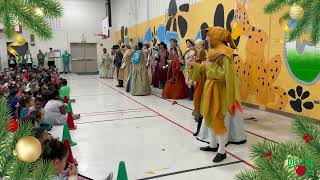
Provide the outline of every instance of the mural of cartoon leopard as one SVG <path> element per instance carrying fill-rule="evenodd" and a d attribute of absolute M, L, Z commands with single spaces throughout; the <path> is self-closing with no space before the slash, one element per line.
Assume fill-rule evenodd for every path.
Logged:
<path fill-rule="evenodd" d="M 276 55 L 269 60 L 265 59 L 265 51 L 268 41 L 268 36 L 266 32 L 252 25 L 249 20 L 249 15 L 247 11 L 248 4 L 248 0 L 243 0 L 243 2 L 239 2 L 239 0 L 235 0 L 236 7 L 234 11 L 235 13 L 234 19 L 231 24 L 232 26 L 232 35 L 233 39 L 237 39 L 239 36 L 243 37 L 247 37 L 247 41 L 245 49 L 246 60 L 242 61 L 240 57 L 235 57 L 238 76 L 241 81 L 241 94 L 244 101 L 248 100 L 249 96 L 255 96 L 255 103 L 272 109 L 281 110 L 288 104 L 288 97 L 286 91 L 282 87 L 274 85 L 275 81 L 279 76 L 281 70 L 282 60 L 280 55 Z"/>

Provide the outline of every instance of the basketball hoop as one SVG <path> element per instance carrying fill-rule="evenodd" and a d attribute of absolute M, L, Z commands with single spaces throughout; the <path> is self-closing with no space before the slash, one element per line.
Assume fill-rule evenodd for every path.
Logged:
<path fill-rule="evenodd" d="M 100 34 L 96 34 L 96 36 L 103 38 L 101 39 L 106 39 L 110 38 L 110 35 Z"/>

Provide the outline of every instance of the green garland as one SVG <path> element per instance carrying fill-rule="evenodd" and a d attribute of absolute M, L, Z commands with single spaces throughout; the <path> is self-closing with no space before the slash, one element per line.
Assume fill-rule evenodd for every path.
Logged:
<path fill-rule="evenodd" d="M 318 43 L 320 40 L 320 20 L 319 22 L 320 16 L 319 10 L 320 8 L 320 1 L 318 0 L 273 0 L 265 6 L 265 13 L 270 14 L 271 14 L 275 13 L 288 6 L 293 6 L 291 5 L 297 4 L 304 8 L 304 16 L 300 19 L 299 19 L 297 24 L 293 30 L 289 33 L 289 41 L 292 41 L 299 37 L 304 33 L 306 32 L 311 33 L 311 38 L 314 43 Z M 287 11 L 283 16 L 284 19 L 290 19 L 289 13 Z"/>
<path fill-rule="evenodd" d="M 32 124 L 24 124 L 19 126 L 18 130 L 14 133 L 12 133 L 7 130 L 7 126 L 10 116 L 8 113 L 8 109 L 6 100 L 4 98 L 0 98 L 0 179 L 2 178 L 6 180 L 20 180 L 24 179 L 43 180 L 48 180 L 53 178 L 55 172 L 54 168 L 53 163 L 41 160 L 39 160 L 33 163 L 28 163 L 21 161 L 13 155 L 17 141 L 23 137 L 33 135 L 32 130 Z"/>
<path fill-rule="evenodd" d="M 275 179 L 292 180 L 309 179 L 316 180 L 320 179 L 320 127 L 319 122 L 303 118 L 297 118 L 292 122 L 293 130 L 297 136 L 296 137 L 297 141 L 288 141 L 277 144 L 265 141 L 251 146 L 250 151 L 250 156 L 254 161 L 255 165 L 255 169 L 242 172 L 236 176 L 236 179 L 241 180 L 268 180 Z"/>
<path fill-rule="evenodd" d="M 63 14 L 63 8 L 61 4 L 56 0 L 0 0 L 0 22 L 4 27 L 5 33 L 4 31 L 5 37 L 9 39 L 12 38 L 15 32 L 15 27 L 18 21 L 20 25 L 29 30 L 37 35 L 40 39 L 45 40 L 51 39 L 53 36 L 52 30 L 50 26 L 47 21 L 49 19 L 60 18 Z M 43 12 L 43 16 L 38 15 L 36 12 L 36 8 L 40 8 Z"/>

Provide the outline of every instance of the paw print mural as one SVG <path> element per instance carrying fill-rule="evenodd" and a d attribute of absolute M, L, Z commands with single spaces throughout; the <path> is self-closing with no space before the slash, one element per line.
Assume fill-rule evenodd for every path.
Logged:
<path fill-rule="evenodd" d="M 296 89 L 290 89 L 288 92 L 289 96 L 293 99 L 291 101 L 290 99 L 290 104 L 293 110 L 297 112 L 302 112 L 303 110 L 303 108 L 308 110 L 312 110 L 314 107 L 314 103 L 310 101 L 307 101 L 307 100 L 310 96 L 310 92 L 308 91 L 303 91 L 303 87 L 299 86 L 297 86 Z"/>
<path fill-rule="evenodd" d="M 166 31 L 169 32 L 179 32 L 181 36 L 181 38 L 184 38 L 186 35 L 188 28 L 188 23 L 187 21 L 181 14 L 189 12 L 189 4 L 182 4 L 179 8 L 180 13 L 179 11 L 178 13 L 178 9 L 177 5 L 176 0 L 171 0 L 169 4 L 168 14 L 169 18 L 166 25 Z"/>
<path fill-rule="evenodd" d="M 217 5 L 213 18 L 213 25 L 215 26 L 219 26 L 228 29 L 229 32 L 232 32 L 233 30 L 231 26 L 231 24 L 234 18 L 235 14 L 233 9 L 230 11 L 229 12 L 227 16 L 227 19 L 225 19 L 225 10 L 223 4 L 221 4 L 221 3 Z M 195 39 L 200 39 L 205 40 L 205 31 L 203 31 L 209 27 L 207 22 L 203 22 L 200 27 L 199 30 L 196 35 Z M 240 41 L 241 36 L 237 36 L 239 37 L 234 38 L 236 46 L 237 45 L 238 45 Z"/>

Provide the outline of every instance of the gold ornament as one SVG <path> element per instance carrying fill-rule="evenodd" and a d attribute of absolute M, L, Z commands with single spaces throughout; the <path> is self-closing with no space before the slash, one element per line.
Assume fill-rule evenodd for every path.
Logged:
<path fill-rule="evenodd" d="M 40 8 L 35 8 L 35 14 L 39 16 L 39 17 L 43 17 L 44 15 L 44 13 L 42 9 Z"/>
<path fill-rule="evenodd" d="M 279 21 L 280 26 L 282 27 L 285 32 L 290 32 L 290 29 L 288 24 L 289 22 L 289 20 L 282 18 L 280 18 Z"/>
<path fill-rule="evenodd" d="M 42 152 L 42 147 L 40 141 L 34 137 L 30 136 L 27 136 L 20 139 L 19 140 L 16 145 L 15 151 L 12 153 L 17 156 L 19 160 L 30 163 L 36 161 L 40 156 Z"/>
<path fill-rule="evenodd" d="M 303 7 L 300 6 L 296 4 L 295 4 L 290 8 L 289 13 L 290 17 L 293 19 L 298 20 L 303 17 L 304 13 L 304 11 Z"/>

